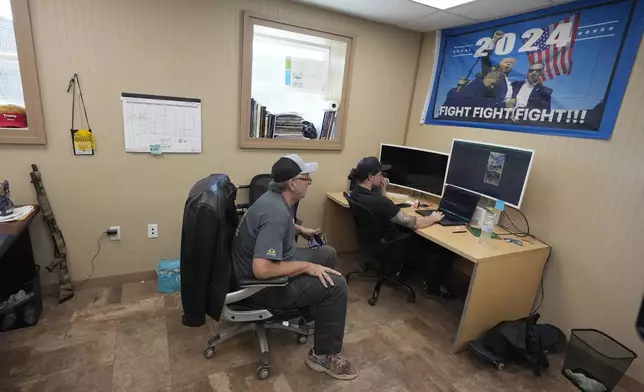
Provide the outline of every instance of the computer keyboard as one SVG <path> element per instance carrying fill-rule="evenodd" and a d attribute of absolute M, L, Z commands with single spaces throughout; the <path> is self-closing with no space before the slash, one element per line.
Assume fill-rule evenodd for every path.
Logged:
<path fill-rule="evenodd" d="M 451 226 L 464 224 L 468 223 L 461 220 L 456 218 L 452 218 L 449 214 L 446 214 L 444 218 L 441 221 L 437 222 L 441 225 L 446 226 Z M 433 212 L 437 211 L 438 210 L 426 209 L 418 209 L 420 210 L 415 210 L 415 212 L 424 217 L 430 216 Z"/>
<path fill-rule="evenodd" d="M 414 211 L 420 215 L 425 217 L 429 216 L 434 212 L 437 210 L 427 209 L 419 209 Z"/>

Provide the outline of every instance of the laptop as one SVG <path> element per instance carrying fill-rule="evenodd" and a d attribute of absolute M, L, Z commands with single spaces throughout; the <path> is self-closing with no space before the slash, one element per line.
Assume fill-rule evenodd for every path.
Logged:
<path fill-rule="evenodd" d="M 471 192 L 452 186 L 446 185 L 438 210 L 444 214 L 444 218 L 438 223 L 443 226 L 455 226 L 468 224 L 472 218 L 477 207 L 480 196 Z M 417 213 L 423 216 L 428 216 L 436 210 L 416 210 Z"/>

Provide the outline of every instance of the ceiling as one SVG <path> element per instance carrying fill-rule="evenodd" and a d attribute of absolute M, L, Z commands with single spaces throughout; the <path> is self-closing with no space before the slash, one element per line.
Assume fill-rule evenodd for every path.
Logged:
<path fill-rule="evenodd" d="M 332 10 L 342 13 L 397 26 L 416 31 L 425 32 L 466 25 L 510 15 L 521 13 L 570 1 L 571 0 L 477 0 L 445 10 L 441 10 L 417 3 L 410 0 L 292 0 L 294 1 Z"/>

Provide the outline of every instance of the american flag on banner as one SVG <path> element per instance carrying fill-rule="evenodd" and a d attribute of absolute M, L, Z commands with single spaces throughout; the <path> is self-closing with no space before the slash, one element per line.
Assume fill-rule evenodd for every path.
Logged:
<path fill-rule="evenodd" d="M 575 14 L 562 21 L 549 25 L 542 35 L 534 44 L 539 50 L 528 53 L 529 63 L 541 62 L 545 66 L 542 78 L 544 80 L 552 79 L 558 76 L 571 74 L 573 63 L 573 51 L 579 25 L 580 14 Z M 562 23 L 571 23 L 572 27 L 568 44 L 563 47 L 545 44 L 546 42 L 557 26 Z M 523 38 L 524 43 L 529 39 Z"/>

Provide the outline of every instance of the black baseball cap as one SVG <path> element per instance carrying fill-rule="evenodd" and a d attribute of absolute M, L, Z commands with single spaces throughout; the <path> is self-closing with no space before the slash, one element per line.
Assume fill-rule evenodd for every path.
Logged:
<path fill-rule="evenodd" d="M 308 174 L 317 170 L 318 166 L 317 162 L 306 163 L 296 153 L 281 157 L 272 167 L 271 176 L 275 182 L 279 183 L 287 181 L 295 177 L 300 174 Z"/>
<path fill-rule="evenodd" d="M 385 164 L 381 164 L 377 157 L 373 156 L 371 157 L 366 157 L 360 160 L 356 168 L 357 173 L 366 176 L 380 172 L 383 172 L 391 169 L 391 165 Z"/>

